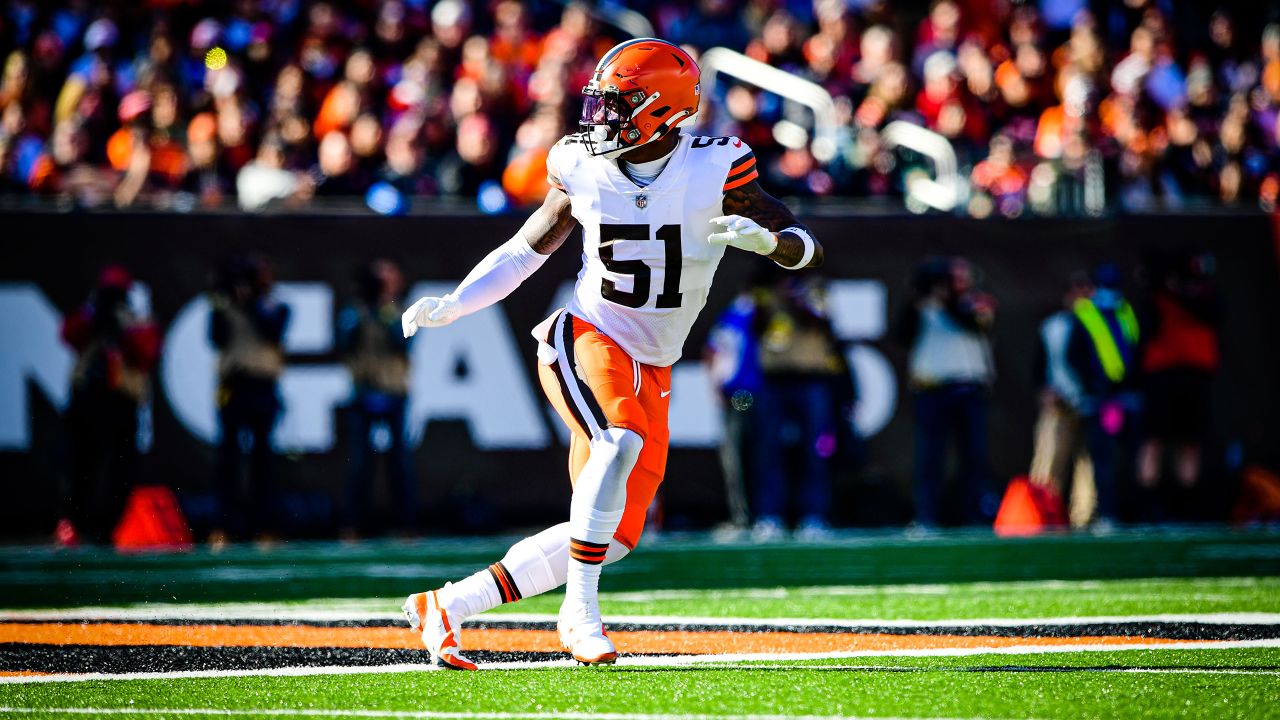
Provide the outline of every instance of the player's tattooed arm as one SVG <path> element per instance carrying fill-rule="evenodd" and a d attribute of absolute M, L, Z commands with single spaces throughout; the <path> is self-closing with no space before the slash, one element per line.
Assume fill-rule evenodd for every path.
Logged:
<path fill-rule="evenodd" d="M 535 251 L 543 255 L 548 255 L 558 249 L 569 236 L 577 224 L 572 214 L 571 200 L 566 193 L 553 187 L 548 193 L 541 207 L 528 218 L 522 227 L 521 234 Z"/>
<path fill-rule="evenodd" d="M 796 219 L 793 213 L 784 203 L 765 192 L 758 182 L 754 181 L 725 192 L 723 200 L 723 211 L 725 215 L 739 215 L 750 218 L 767 229 L 779 235 L 777 249 L 768 257 L 784 267 L 793 267 L 803 259 L 805 254 L 805 245 L 803 240 L 795 234 L 780 232 L 788 227 L 799 227 L 813 237 L 813 233 Z M 811 268 L 819 266 L 824 262 L 823 246 L 815 239 L 813 257 L 805 267 Z"/>

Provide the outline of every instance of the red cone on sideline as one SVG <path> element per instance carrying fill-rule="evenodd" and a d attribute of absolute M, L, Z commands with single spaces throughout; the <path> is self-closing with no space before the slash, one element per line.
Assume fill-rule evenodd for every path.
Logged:
<path fill-rule="evenodd" d="M 1066 512 L 1061 499 L 1055 490 L 1047 486 L 1032 484 L 1024 475 L 1010 481 L 994 523 L 994 529 L 997 535 L 1004 536 L 1035 535 L 1047 529 L 1064 527 L 1066 523 Z"/>
<path fill-rule="evenodd" d="M 1240 489 L 1230 517 L 1234 524 L 1246 524 L 1260 522 L 1273 522 L 1280 519 L 1280 475 L 1259 466 L 1252 465 L 1245 468 L 1242 473 Z"/>
<path fill-rule="evenodd" d="M 173 493 L 165 486 L 138 486 L 130 495 L 121 519 L 113 534 L 114 546 L 120 550 L 186 550 L 193 546 L 192 533 Z"/>

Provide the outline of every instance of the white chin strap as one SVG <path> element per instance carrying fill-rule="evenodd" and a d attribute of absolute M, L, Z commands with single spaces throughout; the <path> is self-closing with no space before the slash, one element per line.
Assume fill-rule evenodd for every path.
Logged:
<path fill-rule="evenodd" d="M 617 140 L 609 138 L 609 127 L 605 125 L 593 125 L 588 135 L 595 149 L 606 149 L 598 155 L 611 159 L 615 158 L 623 152 L 632 148 L 631 147 L 621 146 Z"/>
<path fill-rule="evenodd" d="M 628 151 L 642 146 L 653 140 L 652 140 L 637 145 L 629 146 L 623 146 L 601 153 L 601 156 L 611 160 L 616 159 Z M 616 144 L 616 141 L 610 141 L 610 144 Z"/>
<path fill-rule="evenodd" d="M 590 134 L 591 139 L 597 148 L 611 148 L 598 154 L 608 159 L 616 159 L 626 152 L 638 148 L 665 137 L 677 128 L 696 119 L 698 113 L 694 113 L 678 121 L 660 135 L 652 136 L 644 142 L 635 145 L 621 146 L 616 139 L 607 139 L 608 127 L 603 125 L 594 125 Z"/>

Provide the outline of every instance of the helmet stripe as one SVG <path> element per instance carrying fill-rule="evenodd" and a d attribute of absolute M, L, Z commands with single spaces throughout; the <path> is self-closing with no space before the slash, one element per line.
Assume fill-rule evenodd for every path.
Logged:
<path fill-rule="evenodd" d="M 652 135 L 653 139 L 657 139 L 663 136 L 671 129 L 692 114 L 687 110 L 683 110 L 674 114 L 665 121 L 656 129 Z"/>

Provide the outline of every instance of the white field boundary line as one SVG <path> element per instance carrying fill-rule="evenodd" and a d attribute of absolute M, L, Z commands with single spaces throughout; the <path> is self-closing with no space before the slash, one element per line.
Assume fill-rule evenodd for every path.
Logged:
<path fill-rule="evenodd" d="M 871 627 L 905 628 L 989 626 L 993 627 L 1054 626 L 1131 623 L 1186 623 L 1280 625 L 1280 613 L 1225 612 L 1221 613 L 1051 617 L 1043 618 L 987 618 L 927 620 L 917 619 L 762 618 L 632 615 L 607 616 L 608 623 L 643 625 L 691 625 L 763 627 L 834 627 L 856 629 Z M 278 608 L 264 607 L 260 609 L 167 606 L 156 608 L 93 608 L 46 610 L 0 610 L 0 621 L 47 621 L 51 622 L 84 621 L 195 621 L 208 620 L 214 622 L 275 620 L 279 621 L 322 622 L 349 621 L 353 622 L 403 620 L 402 612 L 380 612 Z M 468 623 L 494 625 L 530 623 L 554 623 L 558 618 L 552 614 L 518 613 L 495 613 L 469 619 Z"/>
<path fill-rule="evenodd" d="M 740 663 L 767 663 L 874 657 L 952 657 L 990 655 L 1034 655 L 1058 653 L 1170 650 L 1280 648 L 1280 639 L 1236 641 L 1194 641 L 1155 645 L 1148 643 L 1057 646 L 1034 645 L 993 648 L 945 648 L 894 650 L 845 651 L 822 653 L 758 653 L 669 656 L 623 656 L 617 663 L 618 667 L 648 667 L 665 668 L 726 665 L 749 670 L 754 666 Z M 0 677 L 0 685 L 115 680 L 158 680 L 268 676 L 287 676 L 291 677 L 366 674 L 389 674 L 409 672 L 437 672 L 445 669 L 425 664 L 393 664 L 377 666 L 334 666 L 231 670 L 213 670 L 125 673 L 90 673 Z M 574 668 L 578 665 L 567 658 L 562 660 L 493 662 L 480 665 L 482 670 L 516 670 Z M 771 665 L 761 664 L 760 669 L 767 669 Z"/>
<path fill-rule="evenodd" d="M 1140 667 L 1120 667 L 1038 668 L 1028 665 L 1025 669 L 1008 670 L 1003 672 L 1020 672 L 1033 673 L 1038 671 L 1047 673 L 1068 672 L 1097 673 L 1181 674 L 1230 675 L 1273 675 L 1280 676 L 1280 670 L 1262 669 L 1218 668 Z M 906 674 L 924 672 L 969 671 L 964 668 L 922 668 L 914 666 L 807 664 L 782 664 L 750 665 L 734 663 L 719 664 L 708 663 L 697 667 L 701 669 L 749 669 L 760 667 L 774 671 L 779 670 L 836 671 L 881 671 Z M 988 672 L 1000 672 L 1003 670 L 991 670 Z"/>
<path fill-rule="evenodd" d="M 1275 578 L 1246 577 L 1193 578 L 1162 577 L 1130 580 L 1038 580 L 984 581 L 944 584 L 852 585 L 763 588 L 690 590 L 661 589 L 604 594 L 604 600 L 639 602 L 666 600 L 702 599 L 722 592 L 739 598 L 780 599 L 797 596 L 920 595 L 941 595 L 964 590 L 1099 590 L 1121 583 L 1157 584 L 1178 581 L 1206 587 L 1248 587 L 1270 582 Z M 138 619 L 182 618 L 197 615 L 216 616 L 223 613 L 242 619 L 388 619 L 402 617 L 393 607 L 399 600 L 382 601 L 366 598 L 331 598 L 308 601 L 280 603 L 240 602 L 210 604 L 206 603 L 148 603 L 143 605 L 95 606 L 34 610 L 0 610 L 0 619 L 11 616 L 15 619 L 37 618 L 66 612 L 87 619 L 98 619 L 102 616 L 124 617 L 123 613 L 140 613 Z M 379 605 L 388 606 L 388 611 L 369 610 Z"/>
<path fill-rule="evenodd" d="M 319 717 L 343 717 L 442 720 L 873 720 L 848 716 L 737 714 L 665 714 L 641 713 L 588 713 L 566 712 L 544 713 L 492 712 L 397 711 L 319 709 L 315 710 L 274 708 L 266 709 L 164 708 L 45 708 L 0 706 L 0 713 L 31 714 L 109 715 L 242 716 Z M 874 720 L 949 720 L 945 718 L 891 718 L 879 717 Z"/>
<path fill-rule="evenodd" d="M 825 626 L 856 629 L 870 627 L 898 628 L 967 627 L 977 626 L 1016 627 L 1039 625 L 1063 626 L 1129 623 L 1183 623 L 1280 625 L 1280 613 L 1207 613 L 1203 614 L 1164 614 L 1121 616 L 1087 616 L 1032 618 L 988 618 L 928 620 L 906 619 L 888 620 L 870 619 L 778 618 L 757 619 L 753 618 L 674 616 L 640 616 L 606 615 L 606 624 L 667 625 L 691 624 L 696 625 L 768 627 L 814 627 Z M 501 613 L 474 619 L 489 624 L 556 621 L 556 615 L 538 614 Z"/>

